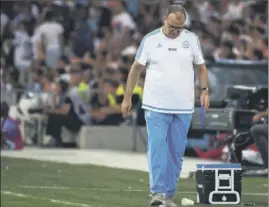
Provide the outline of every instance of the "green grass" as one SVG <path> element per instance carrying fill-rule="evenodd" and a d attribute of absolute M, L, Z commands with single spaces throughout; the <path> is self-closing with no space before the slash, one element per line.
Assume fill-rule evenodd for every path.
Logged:
<path fill-rule="evenodd" d="M 91 165 L 74 165 L 28 160 L 25 159 L 1 158 L 1 207 L 44 207 L 79 206 L 84 207 L 76 204 L 86 204 L 85 207 L 145 207 L 149 206 L 148 178 L 148 174 L 142 172 L 99 167 Z M 268 206 L 267 200 L 267 196 L 261 195 L 250 195 L 253 193 L 268 193 L 268 187 L 264 185 L 269 183 L 266 178 L 244 178 L 243 183 L 243 194 L 249 194 L 242 197 L 242 202 L 251 203 L 256 203 L 256 206 Z M 196 200 L 195 180 L 180 180 L 176 200 L 179 204 L 181 197 L 185 197 Z M 66 203 L 59 203 L 61 201 L 70 202 L 68 206 Z M 62 190 L 56 187 L 67 187 Z M 197 206 L 208 206 L 206 205 L 194 205 Z M 14 194 L 8 194 L 9 191 Z"/>

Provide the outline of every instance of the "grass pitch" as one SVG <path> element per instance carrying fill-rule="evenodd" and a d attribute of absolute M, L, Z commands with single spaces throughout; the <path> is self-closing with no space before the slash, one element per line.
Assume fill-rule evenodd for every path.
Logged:
<path fill-rule="evenodd" d="M 2 158 L 1 161 L 1 207 L 60 207 L 65 206 L 76 207 L 145 207 L 149 206 L 148 178 L 148 174 L 142 172 L 101 167 L 90 165 L 74 165 L 28 160 L 24 159 Z M 268 178 L 243 178 L 243 192 L 242 203 L 256 203 L 256 206 L 268 207 Z M 181 198 L 184 197 L 196 200 L 195 180 L 180 180 L 176 199 L 177 203 L 181 204 Z M 195 206 L 205 207 L 210 205 L 195 204 Z"/>

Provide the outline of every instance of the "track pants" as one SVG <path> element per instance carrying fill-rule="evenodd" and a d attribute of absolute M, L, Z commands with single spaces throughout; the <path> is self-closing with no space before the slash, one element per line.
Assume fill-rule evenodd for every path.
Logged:
<path fill-rule="evenodd" d="M 187 141 L 187 135 L 191 120 L 192 116 L 191 114 L 168 114 L 155 112 L 147 110 L 145 112 L 145 117 L 147 129 L 148 139 L 148 147 L 147 152 L 149 169 L 150 189 L 151 193 L 164 193 L 166 197 L 171 197 L 175 195 L 177 183 L 181 170 L 182 166 L 183 158 Z"/>

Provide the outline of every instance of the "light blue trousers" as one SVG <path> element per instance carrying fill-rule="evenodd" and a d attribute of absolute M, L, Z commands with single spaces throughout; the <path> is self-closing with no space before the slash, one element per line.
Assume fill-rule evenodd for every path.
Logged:
<path fill-rule="evenodd" d="M 187 141 L 187 135 L 191 120 L 192 116 L 191 114 L 168 114 L 155 112 L 147 110 L 145 112 L 145 116 L 147 128 L 148 140 L 148 147 L 147 151 L 149 168 L 150 190 L 153 193 L 164 193 L 166 197 L 171 197 L 175 195 L 177 183 L 182 167 L 183 158 Z"/>

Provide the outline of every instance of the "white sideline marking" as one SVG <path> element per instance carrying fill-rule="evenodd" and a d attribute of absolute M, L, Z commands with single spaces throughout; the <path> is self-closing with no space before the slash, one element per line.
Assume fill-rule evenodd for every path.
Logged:
<path fill-rule="evenodd" d="M 15 187 L 22 188 L 35 189 L 39 189 L 56 190 L 76 190 L 93 191 L 99 191 L 116 192 L 147 192 L 147 191 L 139 189 L 112 189 L 96 188 L 74 188 L 70 187 L 54 186 L 27 186 L 23 185 L 21 186 L 17 186 Z"/>
<path fill-rule="evenodd" d="M 114 189 L 96 188 L 74 188 L 70 187 L 54 186 L 31 186 L 24 185 L 20 186 L 15 186 L 19 188 L 37 189 L 57 190 L 79 190 L 90 191 L 94 191 L 119 192 L 148 192 L 147 190 L 137 189 Z M 243 193 L 243 195 L 248 196 L 254 195 L 255 196 L 268 196 L 268 193 L 253 193 L 247 192 L 249 193 Z M 196 192 L 186 191 L 182 191 L 178 193 L 180 194 L 184 194 L 189 195 L 196 194 Z M 2 187 L 4 187 L 3 185 Z"/>
<path fill-rule="evenodd" d="M 84 204 L 76 203 L 65 201 L 52 199 L 39 197 L 29 195 L 18 193 L 13 192 L 9 191 L 2 191 L 1 189 L 1 193 L 3 194 L 12 196 L 17 197 L 29 198 L 34 200 L 38 200 L 49 201 L 49 202 L 61 204 L 66 205 L 72 206 L 85 207 L 91 207 L 90 205 Z"/>

